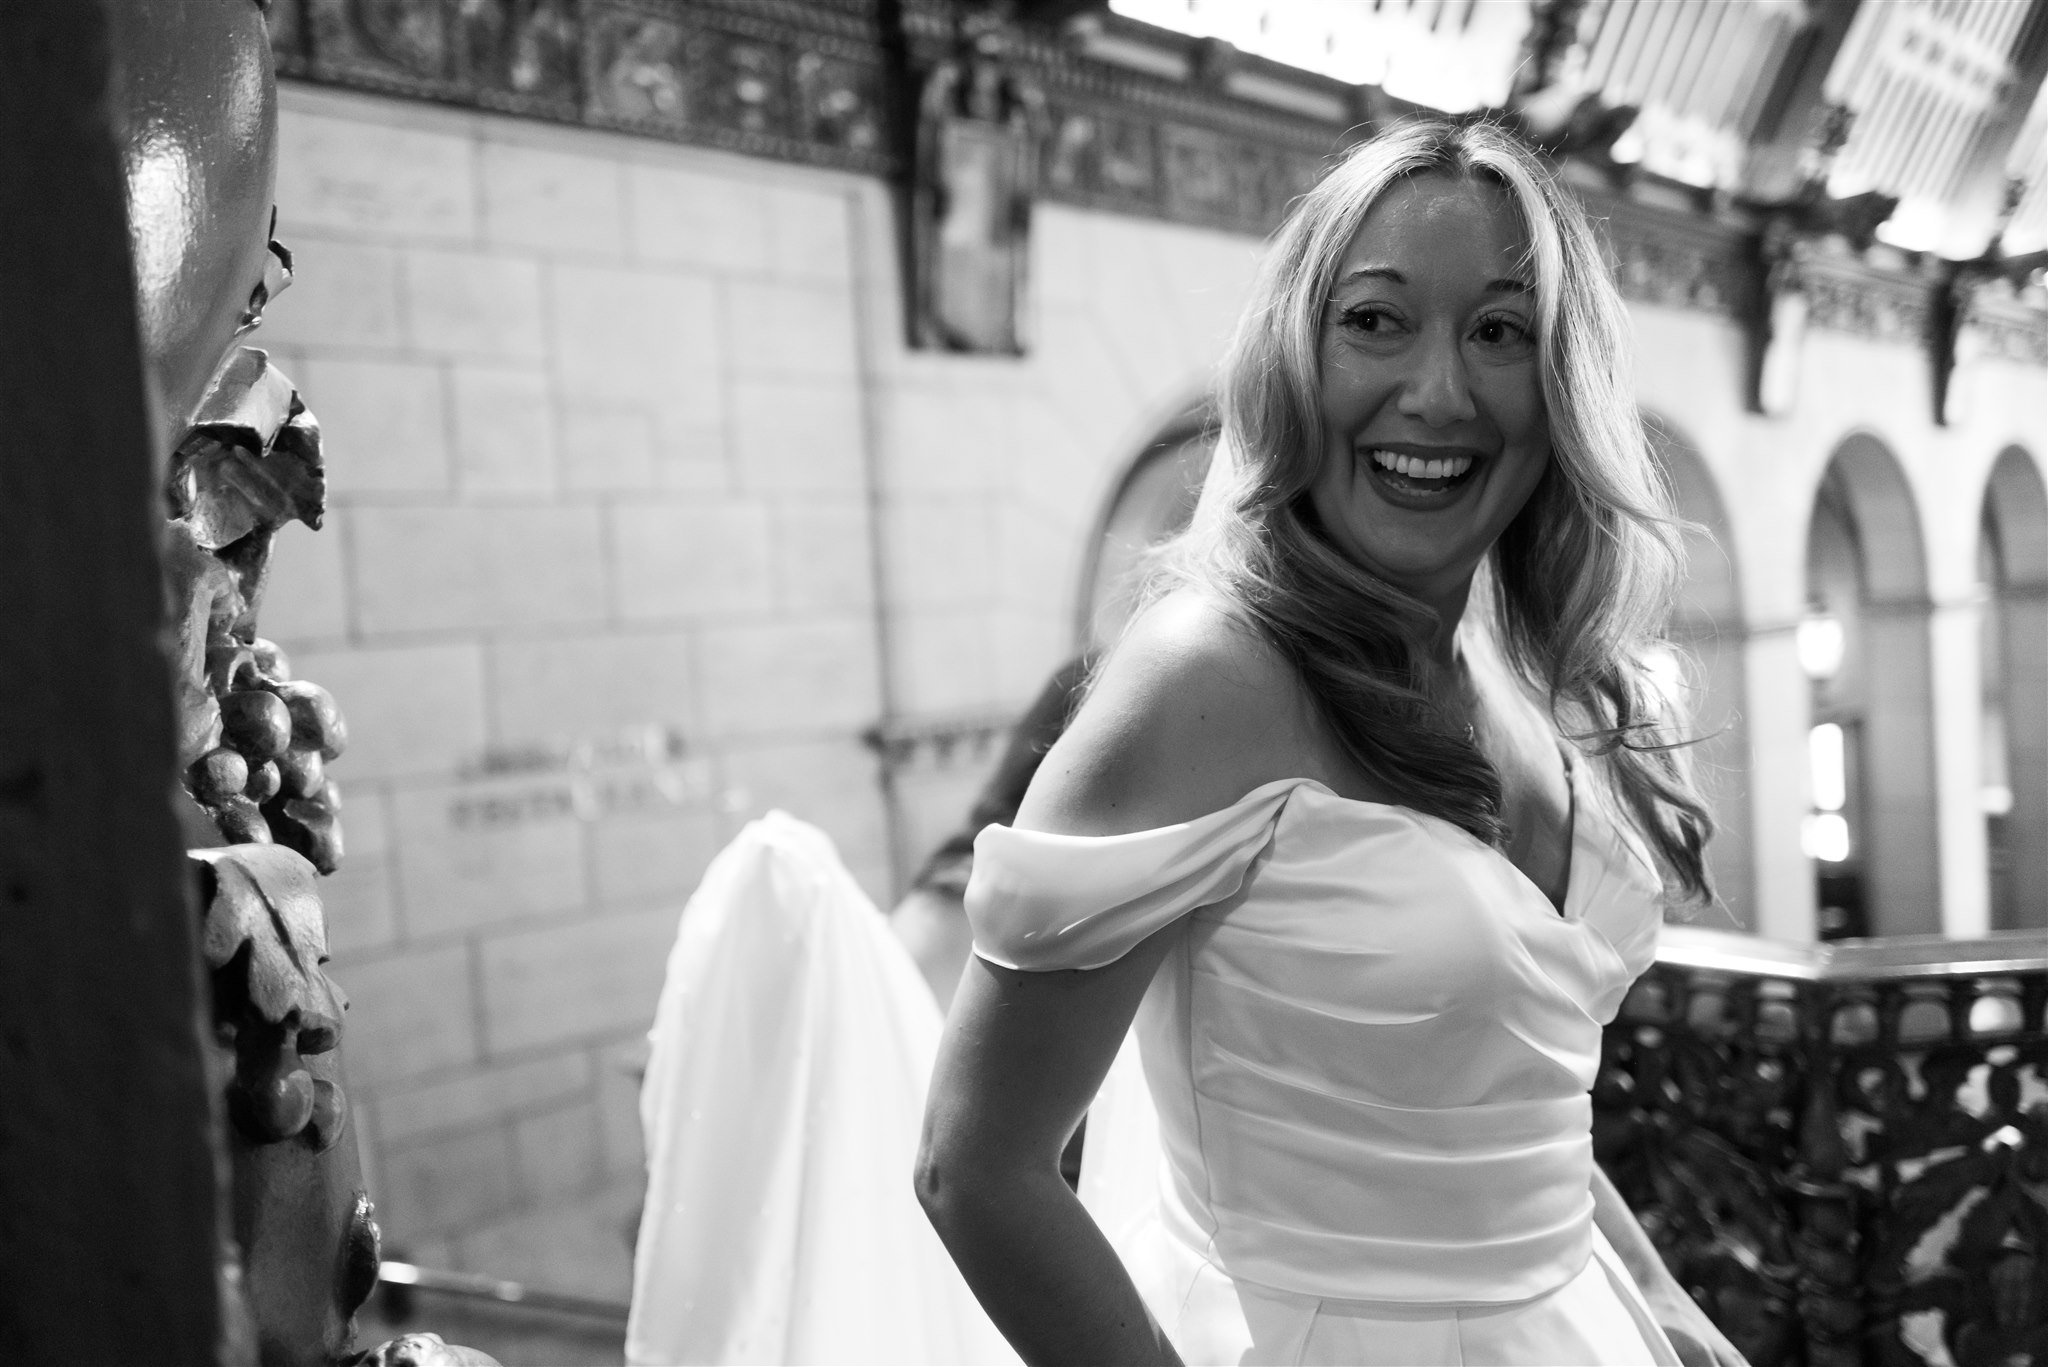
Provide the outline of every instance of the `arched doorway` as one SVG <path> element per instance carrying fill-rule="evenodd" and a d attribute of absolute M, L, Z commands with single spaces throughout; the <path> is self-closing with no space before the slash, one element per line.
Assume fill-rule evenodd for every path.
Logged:
<path fill-rule="evenodd" d="M 1995 462 L 1983 500 L 1979 560 L 1982 588 L 1983 774 L 1990 889 L 1990 924 L 1993 929 L 2048 928 L 2048 490 L 2034 461 L 2022 449 L 2010 447 Z"/>
<path fill-rule="evenodd" d="M 1743 929 L 1756 927 L 1748 747 L 1743 715 L 1745 635 L 1738 578 L 1732 557 L 1725 508 L 1712 474 L 1701 455 L 1670 423 L 1654 414 L 1645 414 L 1645 426 L 1672 490 L 1678 511 L 1688 524 L 1683 535 L 1688 574 L 1669 628 L 1673 641 L 1691 653 L 1698 664 L 1693 693 L 1687 700 L 1700 741 L 1694 752 L 1698 780 L 1711 801 L 1717 828 L 1708 858 L 1722 904 Z"/>
<path fill-rule="evenodd" d="M 1079 649 L 1090 652 L 1115 641 L 1129 617 L 1147 551 L 1188 526 L 1214 451 L 1216 433 L 1206 403 L 1185 410 L 1144 447 L 1117 484 L 1090 545 L 1082 576 L 1077 621 L 1077 641 Z"/>
<path fill-rule="evenodd" d="M 1859 433 L 1838 446 L 1819 484 L 1810 518 L 1806 562 L 1808 611 L 1799 628 L 1799 657 L 1814 691 L 1808 739 L 1811 805 L 1802 842 L 1815 870 L 1820 938 L 1938 932 L 1941 928 L 1940 837 L 1931 704 L 1930 612 L 1925 557 L 1917 512 L 1897 458 L 1877 438 Z"/>

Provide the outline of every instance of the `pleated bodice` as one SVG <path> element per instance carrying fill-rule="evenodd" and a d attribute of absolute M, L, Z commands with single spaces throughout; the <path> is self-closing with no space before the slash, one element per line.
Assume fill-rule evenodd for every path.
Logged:
<path fill-rule="evenodd" d="M 1402 807 L 1347 799 L 1308 779 L 1269 782 L 1223 810 L 1179 825 L 1109 837 L 1064 836 L 992 826 L 979 835 L 967 905 L 981 956 L 1009 968 L 1039 970 L 1100 968 L 1161 928 L 1181 926 L 1138 1015 L 1137 1029 L 1164 1144 L 1163 1216 L 1172 1235 L 1230 1276 L 1303 1295 L 1373 1301 L 1476 1305 L 1518 1300 L 1560 1287 L 1585 1267 L 1591 1246 L 1591 1098 L 1603 1027 L 1654 954 L 1662 887 L 1644 852 L 1593 803 L 1575 766 L 1572 859 L 1563 914 L 1506 857 L 1452 824 Z"/>

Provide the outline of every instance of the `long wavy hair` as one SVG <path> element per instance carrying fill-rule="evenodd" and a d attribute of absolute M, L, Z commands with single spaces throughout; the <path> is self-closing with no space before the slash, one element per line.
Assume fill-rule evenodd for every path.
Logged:
<path fill-rule="evenodd" d="M 1649 667 L 1660 650 L 1684 658 L 1662 635 L 1682 571 L 1681 530 L 1632 396 L 1626 311 L 1584 212 L 1535 155 L 1505 130 L 1486 122 L 1419 121 L 1394 128 L 1354 150 L 1298 203 L 1272 243 L 1222 367 L 1218 463 L 1193 524 L 1155 559 L 1144 599 L 1190 583 L 1213 592 L 1292 664 L 1342 751 L 1416 809 L 1452 822 L 1496 847 L 1505 840 L 1500 776 L 1469 735 L 1432 701 L 1434 610 L 1343 556 L 1322 533 L 1307 498 L 1326 450 L 1320 403 L 1321 327 L 1336 271 L 1358 227 L 1388 187 L 1424 173 L 1491 182 L 1506 191 L 1531 244 L 1538 354 L 1553 456 L 1531 498 L 1491 549 L 1474 586 L 1475 625 L 1492 633 L 1506 661 L 1548 705 L 1559 731 L 1593 760 L 1610 796 L 1654 851 L 1674 898 L 1707 902 L 1713 896 L 1703 854 L 1713 821 L 1690 776 L 1684 707 Z"/>

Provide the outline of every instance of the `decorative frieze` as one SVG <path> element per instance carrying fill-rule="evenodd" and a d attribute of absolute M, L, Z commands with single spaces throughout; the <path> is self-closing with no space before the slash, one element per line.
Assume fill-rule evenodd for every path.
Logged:
<path fill-rule="evenodd" d="M 1926 338 L 1931 331 L 1934 282 L 1913 272 L 1875 268 L 1854 257 L 1815 253 L 1801 261 L 1802 286 L 1810 302 L 1809 325 L 1884 340 L 1914 344 Z"/>
<path fill-rule="evenodd" d="M 1253 234 L 1267 233 L 1338 151 L 1407 107 L 1368 87 L 1355 87 L 1102 14 L 1069 31 L 1012 22 L 956 0 L 899 0 L 892 31 L 877 0 L 273 0 L 270 23 L 280 71 L 302 79 L 679 141 L 914 182 L 936 158 L 919 159 L 915 92 L 958 52 L 964 19 L 1001 26 L 1005 76 L 1037 102 L 1022 125 L 1033 198 Z M 1764 307 L 1761 209 L 1685 201 L 1691 192 L 1638 174 L 1605 162 L 1572 177 L 1604 226 L 1629 298 L 1754 322 Z M 1873 265 L 1857 252 L 1804 251 L 1799 276 L 1806 325 L 1917 346 L 1930 343 L 1940 281 L 1916 268 Z M 1980 304 L 1970 316 L 1983 353 L 2048 365 L 2048 313 L 2021 298 Z M 1154 70 L 1089 54 L 1110 46 L 1137 50 L 1140 29 Z"/>
<path fill-rule="evenodd" d="M 1607 240 L 1624 296 L 1640 302 L 1739 317 L 1751 310 L 1761 276 L 1754 253 L 1754 233 L 1744 225 L 1699 213 L 1644 203 L 1620 191 L 1581 187 L 1581 197 Z"/>
<path fill-rule="evenodd" d="M 1160 33 L 1172 46 L 1159 49 L 1186 78 L 1149 73 L 1096 60 L 1043 30 L 1031 30 L 1018 45 L 1019 61 L 1027 64 L 1048 105 L 1040 157 L 1039 193 L 1046 199 L 1264 235 L 1278 223 L 1289 201 L 1312 185 L 1330 158 L 1372 121 L 1373 108 L 1365 91 L 1240 54 L 1218 58 L 1219 46 Z M 1287 108 L 1231 94 L 1231 90 L 1298 88 L 1302 98 Z M 1343 116 L 1321 119 L 1301 110 L 1326 104 Z"/>
<path fill-rule="evenodd" d="M 1253 142 L 1208 128 L 1120 117 L 1112 108 L 1080 103 L 1054 107 L 1040 186 L 1044 197 L 1077 205 L 1262 234 L 1278 223 L 1288 202 L 1311 187 L 1325 165 L 1323 155 Z"/>
<path fill-rule="evenodd" d="M 753 154 L 882 174 L 896 168 L 884 127 L 884 46 L 872 3 L 825 0 L 756 0 L 734 5 L 647 0 L 274 0 L 272 31 L 279 72 L 313 81 L 703 144 Z"/>
<path fill-rule="evenodd" d="M 1972 302 L 1966 323 L 1977 339 L 1978 355 L 2048 367 L 2048 324 L 2041 309 L 2024 303 L 2009 293 L 2002 295 L 1979 292 Z"/>

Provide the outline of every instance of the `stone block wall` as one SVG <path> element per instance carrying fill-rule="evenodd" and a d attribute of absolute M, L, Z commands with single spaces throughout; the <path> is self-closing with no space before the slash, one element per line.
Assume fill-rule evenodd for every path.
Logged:
<path fill-rule="evenodd" d="M 327 885 L 336 975 L 352 998 L 347 1043 L 365 1155 L 389 1241 L 424 1259 L 623 1297 L 624 1237 L 597 1240 L 618 1256 L 549 1262 L 518 1229 L 521 1213 L 580 1201 L 610 1212 L 640 1172 L 635 1066 L 682 908 L 709 859 L 746 819 L 778 805 L 827 829 L 864 887 L 885 906 L 926 849 L 958 819 L 995 753 L 986 747 L 918 748 L 888 782 L 862 734 L 877 724 L 997 720 L 1022 706 L 1073 647 L 1079 573 L 1105 497 L 1154 430 L 1203 390 L 1256 258 L 1251 239 L 1049 207 L 1036 220 L 1036 350 L 1023 362 L 907 352 L 890 204 L 876 182 L 659 143 L 286 84 L 283 95 L 278 232 L 298 256 L 298 276 L 255 338 L 294 379 L 326 431 L 332 509 L 325 530 L 284 534 L 262 625 L 347 711 L 353 746 L 333 769 L 346 801 L 347 859 Z"/>

